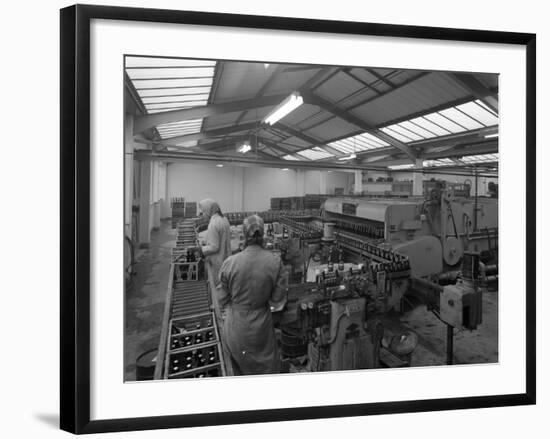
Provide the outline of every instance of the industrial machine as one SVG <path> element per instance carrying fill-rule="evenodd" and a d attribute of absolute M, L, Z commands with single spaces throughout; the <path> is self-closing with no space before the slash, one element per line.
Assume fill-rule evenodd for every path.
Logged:
<path fill-rule="evenodd" d="M 494 199 L 461 197 L 459 192 L 436 185 L 425 198 L 398 199 L 333 197 L 326 200 L 320 209 L 278 210 L 263 212 L 238 212 L 225 214 L 231 225 L 238 226 L 248 215 L 259 214 L 266 224 L 265 247 L 279 254 L 289 274 L 289 285 L 285 307 L 274 312 L 274 321 L 279 332 L 283 360 L 299 371 L 321 371 L 408 366 L 417 341 L 414 333 L 393 333 L 384 327 L 385 316 L 403 311 L 407 296 L 417 296 L 447 327 L 447 363 L 453 362 L 453 329 L 475 330 L 482 320 L 482 294 L 489 283 L 498 281 L 497 255 L 498 225 L 498 207 Z M 156 371 L 156 378 L 204 377 L 224 375 L 225 369 L 216 318 L 210 311 L 206 277 L 201 257 L 196 250 L 197 234 L 208 226 L 204 218 L 179 220 L 167 305 L 159 352 L 160 361 Z M 180 325 L 191 317 L 199 319 L 200 329 Z M 176 314 L 186 309 L 188 314 Z"/>
<path fill-rule="evenodd" d="M 376 242 L 384 248 L 390 248 L 410 257 L 412 276 L 423 277 L 435 275 L 458 266 L 465 251 L 479 251 L 483 259 L 488 260 L 496 254 L 498 234 L 498 205 L 495 199 L 455 197 L 451 189 L 440 189 L 434 188 L 427 198 L 391 199 L 348 199 L 344 197 L 331 198 L 325 202 L 324 211 L 326 219 L 335 222 L 339 228 Z"/>

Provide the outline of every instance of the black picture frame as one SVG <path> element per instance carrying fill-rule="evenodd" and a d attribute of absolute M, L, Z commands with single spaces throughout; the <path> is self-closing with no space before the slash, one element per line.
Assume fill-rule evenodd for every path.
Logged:
<path fill-rule="evenodd" d="M 61 10 L 60 31 L 60 70 L 61 108 L 60 112 L 61 220 L 60 224 L 61 278 L 60 423 L 62 429 L 74 433 L 90 433 L 291 420 L 460 409 L 535 404 L 536 398 L 536 200 L 536 38 L 535 34 L 321 20 L 119 7 L 76 5 Z M 526 339 L 526 393 L 504 395 L 309 407 L 217 413 L 188 414 L 124 419 L 90 420 L 90 141 L 90 22 L 94 19 L 171 23 L 327 33 L 510 44 L 526 46 L 526 177 Z"/>

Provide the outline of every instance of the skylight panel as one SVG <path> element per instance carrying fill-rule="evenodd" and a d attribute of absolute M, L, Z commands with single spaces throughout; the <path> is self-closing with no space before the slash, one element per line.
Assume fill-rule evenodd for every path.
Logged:
<path fill-rule="evenodd" d="M 479 155 L 465 156 L 460 159 L 463 163 L 469 164 L 488 163 L 498 161 L 498 154 L 481 154 L 483 155 Z"/>
<path fill-rule="evenodd" d="M 198 106 L 203 106 L 207 104 L 207 101 L 203 100 L 204 101 L 197 101 L 181 103 L 176 102 L 172 103 L 146 104 L 145 106 L 148 110 L 151 109 L 178 109 L 183 107 L 188 108 Z"/>
<path fill-rule="evenodd" d="M 479 101 L 475 101 L 456 106 L 456 108 L 472 117 L 478 121 L 486 126 L 493 126 L 498 124 L 498 117 L 494 115 L 494 113 L 490 111 L 483 106 L 478 103 Z"/>
<path fill-rule="evenodd" d="M 315 148 L 307 149 L 309 150 L 300 151 L 296 154 L 298 154 L 311 160 L 318 160 L 326 158 L 334 157 L 334 155 L 318 147 L 313 147 Z"/>
<path fill-rule="evenodd" d="M 441 158 L 443 159 L 427 160 L 423 161 L 423 167 L 434 167 L 447 166 L 454 165 L 455 163 L 452 159 L 446 158 Z"/>
<path fill-rule="evenodd" d="M 341 152 L 350 154 L 351 153 L 354 151 L 352 146 L 349 146 L 345 144 L 342 142 L 332 142 L 334 143 L 329 144 L 329 146 Z"/>
<path fill-rule="evenodd" d="M 498 117 L 498 114 L 495 112 L 480 100 L 476 100 L 475 103 L 481 106 L 486 110 L 494 115 Z"/>
<path fill-rule="evenodd" d="M 157 130 L 163 139 L 174 137 L 182 135 L 193 134 L 200 132 L 202 125 L 202 119 L 191 119 L 193 120 L 180 121 L 162 124 L 157 126 Z"/>
<path fill-rule="evenodd" d="M 466 131 L 467 129 L 457 124 L 441 115 L 437 113 L 433 113 L 423 116 L 428 120 L 440 126 L 444 129 L 454 134 Z"/>
<path fill-rule="evenodd" d="M 411 137 L 407 137 L 402 135 L 398 132 L 388 127 L 384 127 L 386 128 L 381 128 L 381 130 L 390 136 L 396 138 L 396 139 L 406 143 L 412 141 Z"/>
<path fill-rule="evenodd" d="M 204 101 L 208 99 L 208 94 L 200 94 L 196 95 L 174 95 L 170 96 L 148 97 L 141 97 L 144 104 L 158 103 L 175 102 L 187 102 Z"/>
<path fill-rule="evenodd" d="M 170 122 L 159 125 L 159 127 L 180 126 L 185 125 L 195 125 L 200 124 L 202 123 L 202 119 L 190 119 L 189 120 Z"/>
<path fill-rule="evenodd" d="M 419 117 L 411 120 L 410 122 L 427 130 L 433 133 L 437 136 L 442 136 L 447 135 L 453 132 L 446 130 L 440 126 L 423 117 Z"/>
<path fill-rule="evenodd" d="M 305 159 L 307 158 L 296 155 L 289 154 L 282 157 L 285 160 L 298 161 L 302 161 L 307 160 Z"/>
<path fill-rule="evenodd" d="M 412 169 L 414 166 L 414 164 L 402 164 L 400 165 L 391 165 L 387 167 L 391 170 L 397 170 Z"/>
<path fill-rule="evenodd" d="M 424 138 L 416 133 L 403 127 L 399 124 L 395 124 L 388 127 L 390 129 L 397 133 L 414 141 L 423 140 Z"/>
<path fill-rule="evenodd" d="M 375 145 L 388 146 L 389 146 L 389 143 L 375 136 L 368 133 L 363 133 L 358 136 L 359 137 L 365 141 Z"/>
<path fill-rule="evenodd" d="M 131 69 L 137 67 L 187 67 L 210 66 L 215 66 L 216 61 L 209 60 L 187 59 L 176 58 L 154 57 L 131 56 L 127 56 L 125 60 L 127 69 Z"/>
<path fill-rule="evenodd" d="M 179 147 L 182 147 L 187 148 L 196 146 L 198 142 L 195 140 L 191 140 L 193 141 L 187 141 L 175 144 Z"/>
<path fill-rule="evenodd" d="M 130 79 L 135 80 L 156 78 L 154 79 L 171 78 L 209 78 L 213 77 L 214 69 L 210 67 L 206 68 L 202 68 L 155 68 L 133 69 L 128 69 L 127 72 Z"/>
<path fill-rule="evenodd" d="M 202 87 L 206 86 L 210 87 L 212 83 L 212 78 L 197 78 L 195 79 L 171 79 L 133 80 L 134 85 L 137 90 L 146 89 L 159 88 L 164 89 L 168 88 L 191 87 Z"/>
<path fill-rule="evenodd" d="M 144 99 L 148 97 L 165 96 L 187 96 L 200 94 L 204 94 L 209 95 L 210 91 L 210 86 L 195 87 L 190 87 L 183 88 L 155 89 L 143 89 L 139 90 L 140 97 Z"/>
<path fill-rule="evenodd" d="M 415 124 L 410 121 L 404 121 L 406 122 L 401 122 L 399 125 L 408 130 L 411 131 L 424 138 L 429 138 L 436 137 L 436 134 L 427 130 L 420 126 Z"/>
<path fill-rule="evenodd" d="M 481 124 L 475 120 L 458 110 L 454 108 L 451 108 L 438 112 L 442 115 L 450 119 L 454 122 L 464 127 L 468 130 L 483 128 L 484 125 Z"/>
<path fill-rule="evenodd" d="M 328 146 L 336 149 L 341 152 L 348 154 L 378 148 L 390 145 L 382 140 L 368 133 L 363 133 L 355 136 L 342 139 L 329 143 Z"/>

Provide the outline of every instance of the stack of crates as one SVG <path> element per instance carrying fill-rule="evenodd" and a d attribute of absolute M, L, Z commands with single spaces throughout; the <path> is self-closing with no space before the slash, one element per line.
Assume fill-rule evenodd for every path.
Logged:
<path fill-rule="evenodd" d="M 181 197 L 172 197 L 171 200 L 171 204 L 172 216 L 171 214 L 172 222 L 172 229 L 175 229 L 179 221 L 184 218 L 185 214 L 185 198 Z"/>
<path fill-rule="evenodd" d="M 214 377 L 223 375 L 224 367 L 219 335 L 214 313 L 208 312 L 200 314 L 178 318 L 173 318 L 170 323 L 170 331 L 167 343 L 167 355 L 164 367 L 164 379 L 193 378 Z"/>
<path fill-rule="evenodd" d="M 193 218 L 197 217 L 197 202 L 187 202 L 185 208 L 185 218 Z"/>
<path fill-rule="evenodd" d="M 310 209 L 320 209 L 322 202 L 324 202 L 326 198 L 318 194 L 306 194 L 304 198 L 305 199 L 304 204 L 304 208 L 309 210 Z"/>
<path fill-rule="evenodd" d="M 304 203 L 305 197 L 290 197 L 290 210 L 297 211 L 304 210 Z"/>
<path fill-rule="evenodd" d="M 291 209 L 291 204 L 290 197 L 285 197 L 280 199 L 280 208 L 281 210 L 285 210 L 287 211 Z"/>
<path fill-rule="evenodd" d="M 271 201 L 271 210 L 281 210 L 281 198 L 271 198 L 270 203 Z"/>

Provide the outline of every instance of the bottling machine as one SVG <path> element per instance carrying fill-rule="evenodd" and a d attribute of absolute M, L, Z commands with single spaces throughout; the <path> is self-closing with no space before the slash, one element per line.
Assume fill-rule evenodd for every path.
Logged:
<path fill-rule="evenodd" d="M 452 363 L 453 328 L 474 330 L 482 322 L 481 296 L 488 283 L 497 281 L 498 206 L 494 199 L 457 197 L 452 191 L 437 187 L 425 198 L 381 199 L 338 197 L 328 198 L 320 209 L 294 210 L 273 210 L 265 212 L 239 212 L 225 214 L 231 225 L 238 226 L 248 215 L 259 214 L 266 224 L 265 247 L 279 253 L 288 271 L 289 283 L 285 308 L 274 313 L 274 321 L 280 336 L 282 360 L 297 370 L 319 371 L 408 366 L 416 344 L 415 333 L 392 334 L 383 327 L 386 314 L 403 312 L 404 298 L 408 295 L 418 296 L 435 315 L 447 325 L 447 362 Z M 195 250 L 198 233 L 208 227 L 205 218 L 186 219 L 179 223 L 159 352 L 155 378 L 174 378 L 220 376 L 226 373 L 223 357 L 222 339 L 215 316 L 210 310 L 206 276 L 200 257 Z"/>

